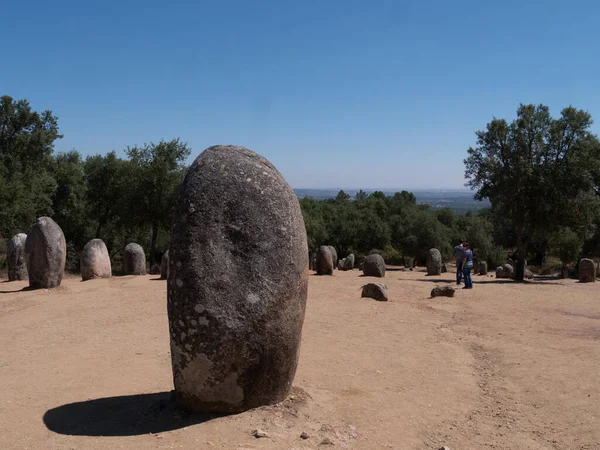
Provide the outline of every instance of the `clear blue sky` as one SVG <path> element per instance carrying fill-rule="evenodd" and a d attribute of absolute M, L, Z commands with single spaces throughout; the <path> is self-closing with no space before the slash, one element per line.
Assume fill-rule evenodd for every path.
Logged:
<path fill-rule="evenodd" d="M 2 4 L 0 93 L 28 99 L 35 110 L 50 109 L 58 116 L 64 139 L 57 142 L 56 151 L 76 149 L 86 155 L 124 149 L 128 145 L 179 137 L 191 145 L 194 156 L 213 144 L 239 144 L 252 149 L 272 160 L 293 187 L 462 188 L 466 149 L 474 143 L 474 130 L 483 128 L 493 116 L 511 118 L 519 103 L 546 103 L 555 115 L 567 104 L 588 110 L 600 122 L 600 4 L 596 1 L 370 1 L 188 1 L 96 1 L 27 1 Z"/>

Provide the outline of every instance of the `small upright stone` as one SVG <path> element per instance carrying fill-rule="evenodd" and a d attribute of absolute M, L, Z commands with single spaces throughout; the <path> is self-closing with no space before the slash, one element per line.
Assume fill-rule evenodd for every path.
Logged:
<path fill-rule="evenodd" d="M 455 293 L 455 289 L 453 287 L 449 286 L 445 286 L 441 287 L 436 287 L 432 289 L 431 293 L 431 297 L 434 298 L 440 296 L 453 297 Z"/>
<path fill-rule="evenodd" d="M 27 234 L 26 245 L 25 245 L 27 269 L 29 278 L 29 286 L 34 289 L 45 288 L 52 288 L 60 286 L 63 277 L 66 260 L 66 244 L 63 232 L 59 225 L 52 219 L 48 217 L 39 217 Z"/>
<path fill-rule="evenodd" d="M 327 246 L 331 252 L 332 258 L 333 267 L 337 267 L 338 261 L 338 257 L 336 249 L 332 246 Z"/>
<path fill-rule="evenodd" d="M 161 259 L 160 274 L 160 278 L 163 279 L 167 279 L 169 271 L 169 250 L 166 250 L 163 254 Z"/>
<path fill-rule="evenodd" d="M 477 273 L 480 275 L 487 275 L 488 270 L 488 266 L 486 261 L 479 261 L 477 264 Z"/>
<path fill-rule="evenodd" d="M 307 295 L 308 277 L 307 236 L 298 200 L 294 192 L 274 166 L 263 157 L 243 147 L 231 146 L 214 146 L 204 151 L 189 168 L 182 184 L 174 215 L 169 255 L 170 263 L 167 286 L 171 354 L 176 404 L 184 410 L 199 412 L 239 412 L 284 400 L 289 393 L 297 367 Z"/>
<path fill-rule="evenodd" d="M 341 271 L 343 270 L 345 259 L 343 258 L 338 260 L 337 269 Z"/>
<path fill-rule="evenodd" d="M 596 282 L 596 269 L 593 260 L 586 258 L 582 258 L 579 263 L 579 280 L 581 283 Z"/>
<path fill-rule="evenodd" d="M 111 263 L 107 248 L 104 242 L 100 239 L 91 239 L 85 246 L 81 254 L 81 274 L 83 282 L 94 278 L 110 278 L 112 274 Z"/>
<path fill-rule="evenodd" d="M 343 270 L 346 271 L 353 270 L 354 268 L 355 262 L 355 258 L 354 254 L 350 254 L 344 259 Z"/>
<path fill-rule="evenodd" d="M 27 275 L 25 246 L 26 244 L 27 235 L 23 233 L 19 233 L 10 239 L 7 245 L 8 281 L 14 281 L 23 280 Z"/>
<path fill-rule="evenodd" d="M 382 256 L 378 254 L 372 254 L 367 256 L 364 260 L 363 267 L 363 274 L 366 276 L 381 277 L 385 277 L 385 262 Z"/>
<path fill-rule="evenodd" d="M 440 251 L 437 249 L 433 248 L 428 251 L 426 262 L 427 271 L 427 275 L 440 275 L 442 272 L 442 257 Z"/>
<path fill-rule="evenodd" d="M 315 263 L 315 269 L 318 275 L 333 275 L 333 259 L 330 248 L 327 246 L 321 246 L 317 252 Z"/>
<path fill-rule="evenodd" d="M 135 243 L 129 243 L 125 248 L 123 259 L 123 267 L 125 275 L 146 275 L 146 261 L 145 254 L 143 248 L 139 244 Z"/>

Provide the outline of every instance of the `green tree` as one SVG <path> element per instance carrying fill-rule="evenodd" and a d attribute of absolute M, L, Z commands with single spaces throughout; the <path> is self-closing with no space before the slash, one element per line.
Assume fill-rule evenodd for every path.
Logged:
<path fill-rule="evenodd" d="M 56 184 L 50 172 L 54 142 L 62 137 L 58 131 L 58 120 L 49 110 L 39 113 L 32 110 L 30 104 L 25 100 L 14 101 L 10 96 L 1 96 L 0 101 L 0 206 L 0 233 L 9 236 L 20 231 L 26 231 L 38 215 L 52 215 L 52 199 Z"/>
<path fill-rule="evenodd" d="M 551 240 L 552 248 L 554 252 L 560 259 L 564 267 L 566 267 L 571 263 L 575 262 L 583 249 L 583 241 L 582 236 L 567 227 L 566 227 L 560 229 L 556 232 L 554 234 Z"/>
<path fill-rule="evenodd" d="M 151 236 L 150 249 L 150 263 L 156 259 L 156 244 L 160 228 L 170 229 L 172 215 L 178 191 L 185 169 L 184 162 L 190 154 L 190 150 L 187 145 L 178 139 L 168 141 L 161 141 L 157 144 L 152 143 L 137 147 L 128 147 L 125 152 L 129 158 L 131 173 L 129 183 L 131 196 L 129 200 L 134 224 L 138 226 L 150 225 Z"/>
<path fill-rule="evenodd" d="M 489 199 L 495 212 L 509 219 L 515 238 L 519 263 L 517 267 L 516 280 L 523 280 L 524 274 L 525 250 L 528 243 L 541 233 L 550 233 L 561 226 L 572 226 L 583 232 L 590 226 L 592 211 L 598 206 L 594 188 L 594 180 L 600 146 L 597 138 L 589 131 L 593 120 L 587 112 L 570 107 L 564 109 L 559 118 L 553 120 L 547 106 L 521 105 L 518 109 L 516 119 L 510 124 L 502 119 L 495 119 L 488 123 L 486 130 L 476 132 L 478 146 L 468 149 L 468 156 L 465 160 L 465 175 L 471 188 L 476 190 L 476 199 Z"/>

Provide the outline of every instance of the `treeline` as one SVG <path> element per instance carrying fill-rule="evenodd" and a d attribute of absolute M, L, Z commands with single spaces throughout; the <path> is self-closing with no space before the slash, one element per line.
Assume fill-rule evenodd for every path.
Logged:
<path fill-rule="evenodd" d="M 546 106 L 521 105 L 513 122 L 495 118 L 483 131 L 476 132 L 477 146 L 469 149 L 465 163 L 466 177 L 477 198 L 490 200 L 492 206 L 475 214 L 455 215 L 450 209 L 432 210 L 426 205 L 417 205 L 414 194 L 403 191 L 387 198 L 381 191 L 368 194 L 360 190 L 353 199 L 341 190 L 334 200 L 300 199 L 308 236 L 309 252 L 314 253 L 320 245 L 334 245 L 342 258 L 350 253 L 360 256 L 373 252 L 381 253 L 388 263 L 423 264 L 427 251 L 433 247 L 438 248 L 446 259 L 450 261 L 453 246 L 462 240 L 470 242 L 478 259 L 487 261 L 491 269 L 511 259 L 542 266 L 549 255 L 557 255 L 565 266 L 574 263 L 582 256 L 598 256 L 600 252 L 600 142 L 590 131 L 592 120 L 589 114 L 571 107 L 565 108 L 558 119 L 552 118 Z M 174 204 L 190 150 L 186 144 L 177 139 L 125 148 L 125 159 L 113 152 L 83 158 L 76 150 L 65 153 L 54 153 L 54 144 L 60 137 L 58 120 L 50 111 L 34 112 L 26 100 L 15 101 L 4 95 L 0 100 L 0 237 L 9 238 L 19 232 L 26 232 L 37 216 L 50 215 L 63 229 L 68 245 L 68 264 L 72 270 L 77 269 L 80 249 L 93 237 L 104 240 L 113 258 L 118 259 L 125 245 L 133 240 L 145 248 L 150 263 L 156 262 L 167 247 Z"/>
<path fill-rule="evenodd" d="M 38 113 L 33 111 L 26 100 L 14 101 L 11 97 L 3 96 L 0 100 L 0 235 L 9 238 L 19 232 L 26 232 L 38 216 L 51 216 L 61 226 L 68 244 L 68 265 L 71 270 L 77 269 L 80 251 L 89 239 L 98 237 L 104 240 L 112 256 L 118 258 L 127 242 L 136 241 L 146 249 L 150 262 L 156 261 L 167 247 L 174 201 L 185 170 L 184 162 L 191 152 L 186 144 L 177 139 L 125 148 L 126 158 L 119 158 L 115 152 L 83 158 L 76 150 L 65 153 L 54 153 L 54 142 L 61 137 L 57 118 L 49 111 Z"/>

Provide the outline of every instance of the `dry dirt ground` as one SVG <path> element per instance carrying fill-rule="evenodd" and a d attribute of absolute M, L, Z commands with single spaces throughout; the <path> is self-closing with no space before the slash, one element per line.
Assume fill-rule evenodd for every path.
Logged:
<path fill-rule="evenodd" d="M 166 284 L 152 276 L 132 276 L 84 282 L 70 277 L 56 290 L 20 291 L 27 282 L 0 283 L 0 449 L 338 449 L 437 449 L 444 445 L 452 449 L 600 449 L 600 284 L 580 284 L 573 280 L 535 280 L 522 284 L 476 275 L 473 291 L 459 290 L 454 298 L 428 299 L 431 288 L 453 281 L 453 273 L 428 278 L 423 272 L 388 271 L 385 279 L 391 299 L 388 303 L 360 298 L 360 285 L 375 279 L 361 277 L 359 271 L 335 272 L 334 277 L 310 275 L 309 295 L 300 362 L 291 397 L 281 404 L 226 417 L 180 415 L 169 401 L 172 387 L 166 313 Z M 270 435 L 259 440 L 250 434 L 256 428 Z M 309 439 L 299 438 L 304 431 Z"/>

